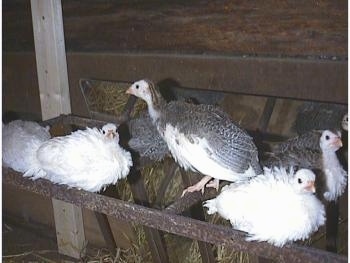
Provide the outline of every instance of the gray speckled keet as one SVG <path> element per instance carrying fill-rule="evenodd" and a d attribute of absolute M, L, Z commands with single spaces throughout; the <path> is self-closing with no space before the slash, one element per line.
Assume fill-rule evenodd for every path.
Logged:
<path fill-rule="evenodd" d="M 322 152 L 320 146 L 320 138 L 322 134 L 322 131 L 316 130 L 312 130 L 302 135 L 291 138 L 284 142 L 272 145 L 271 147 L 272 152 L 267 154 L 265 158 L 262 159 L 261 164 L 267 167 L 297 167 L 311 169 L 322 169 Z"/>
<path fill-rule="evenodd" d="M 185 169 L 200 170 L 214 178 L 232 181 L 241 180 L 245 180 L 262 172 L 258 159 L 258 152 L 251 136 L 231 120 L 229 116 L 217 107 L 210 105 L 195 105 L 181 101 L 174 101 L 166 103 L 152 82 L 147 80 L 141 80 L 133 84 L 129 89 L 127 93 L 132 94 L 141 98 L 147 102 L 150 115 L 159 132 L 166 141 L 171 152 L 176 161 Z M 233 176 L 222 176 L 220 170 L 215 174 L 213 167 L 232 172 Z M 196 154 L 204 158 L 200 162 L 197 158 L 195 165 L 188 153 L 192 151 L 194 156 Z M 254 173 L 244 174 L 251 167 Z M 213 165 L 207 169 L 208 162 Z M 181 154 L 185 152 L 187 156 Z"/>
<path fill-rule="evenodd" d="M 135 151 L 139 153 L 141 157 L 146 157 L 150 159 L 155 161 L 159 161 L 163 159 L 168 153 L 169 155 L 169 150 L 166 143 L 162 138 L 156 128 L 152 122 L 148 112 L 142 112 L 140 116 L 129 121 L 128 125 L 131 136 L 131 138 L 127 144 Z"/>

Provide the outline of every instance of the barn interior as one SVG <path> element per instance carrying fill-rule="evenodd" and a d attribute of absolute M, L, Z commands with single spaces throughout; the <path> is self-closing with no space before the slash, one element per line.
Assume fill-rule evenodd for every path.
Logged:
<path fill-rule="evenodd" d="M 303 2 L 270 0 L 266 1 L 163 1 L 159 0 L 81 1 L 3 0 L 3 20 L 2 118 L 4 123 L 17 119 L 36 121 L 45 121 L 53 127 L 50 132 L 54 136 L 65 135 L 76 129 L 109 121 L 123 122 L 125 117 L 134 117 L 147 108 L 146 104 L 125 94 L 126 88 L 134 81 L 145 78 L 150 79 L 159 86 L 163 95 L 169 99 L 190 99 L 200 103 L 218 105 L 258 141 L 281 141 L 296 135 L 296 120 L 301 107 L 311 102 L 323 106 L 347 108 L 348 100 L 347 77 L 348 2 L 326 0 Z M 3 262 L 55 262 L 63 260 L 74 262 L 286 262 L 305 262 L 310 259 L 321 262 L 346 262 L 348 254 L 348 190 L 336 201 L 327 204 L 327 223 L 306 241 L 280 248 L 262 243 L 246 242 L 240 235 L 236 243 L 223 234 L 217 238 L 233 243 L 229 246 L 202 235 L 199 226 L 203 222 L 209 223 L 205 227 L 223 226 L 230 230 L 230 223 L 217 216 L 208 216 L 200 203 L 217 194 L 213 189 L 204 194 L 194 193 L 185 198 L 180 198 L 183 188 L 198 180 L 198 173 L 184 172 L 169 156 L 159 163 L 136 158 L 138 165 L 127 180 L 123 180 L 94 195 L 80 196 L 80 192 L 42 180 L 32 181 L 11 170 L 3 167 L 2 201 L 3 225 Z M 54 2 L 52 14 L 60 16 L 64 35 L 63 49 L 65 53 L 70 102 L 70 112 L 57 118 L 44 117 L 45 100 L 62 94 L 45 93 L 45 88 L 39 87 L 41 81 L 55 81 L 55 76 L 44 77 L 47 72 L 41 70 L 38 55 L 50 57 L 56 50 L 50 46 L 39 51 L 41 41 L 36 39 L 41 34 L 38 23 L 51 20 L 44 6 Z M 61 251 L 57 233 L 56 202 L 75 203 L 71 214 L 80 209 L 80 218 L 75 218 L 71 227 L 82 224 L 84 233 L 84 252 L 76 256 Z M 142 206 L 145 222 L 113 214 L 113 200 L 121 200 Z M 171 222 L 172 215 L 181 215 L 178 220 L 188 220 L 188 236 L 176 229 L 167 231 L 156 226 L 162 222 Z M 122 146 L 127 147 L 128 131 L 122 122 L 119 129 Z M 147 208 L 159 210 L 158 221 L 153 222 Z M 191 231 L 191 219 L 197 219 L 196 224 Z M 56 23 L 48 30 L 56 33 Z M 100 203 L 108 202 L 111 207 Z"/>

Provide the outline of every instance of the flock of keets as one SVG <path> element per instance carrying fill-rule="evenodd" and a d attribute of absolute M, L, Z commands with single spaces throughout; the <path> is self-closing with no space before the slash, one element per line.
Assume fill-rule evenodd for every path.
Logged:
<path fill-rule="evenodd" d="M 252 137 L 217 106 L 193 103 L 179 100 L 166 102 L 154 84 L 148 80 L 141 80 L 132 84 L 126 93 L 140 98 L 147 103 L 148 112 L 128 122 L 131 138 L 128 145 L 140 155 L 155 160 L 160 160 L 170 154 L 183 169 L 198 172 L 204 176 L 200 181 L 184 190 L 182 195 L 196 191 L 204 192 L 205 187 L 212 187 L 219 191 L 219 180 L 227 181 L 231 183 L 223 187 L 217 197 L 203 203 L 209 214 L 217 213 L 230 222 L 235 229 L 247 232 L 247 240 L 266 241 L 277 246 L 282 246 L 289 242 L 306 239 L 321 226 L 325 223 L 325 212 L 324 203 L 337 200 L 344 193 L 347 183 L 347 174 L 340 161 L 339 148 L 347 166 L 347 147 L 342 147 L 342 138 L 347 139 L 348 120 L 347 113 L 336 108 L 329 109 L 310 102 L 299 114 L 299 123 L 295 124 L 299 136 L 271 145 L 271 151 L 262 153 L 258 151 Z M 95 192 L 126 177 L 133 164 L 131 154 L 120 146 L 116 124 L 107 124 L 100 129 L 90 128 L 75 131 L 66 136 L 50 138 L 49 127 L 43 127 L 34 122 L 17 120 L 3 125 L 2 139 L 3 143 L 2 157 L 4 166 L 9 167 L 33 179 L 44 178 L 56 183 Z M 315 179 L 324 183 L 315 185 Z"/>

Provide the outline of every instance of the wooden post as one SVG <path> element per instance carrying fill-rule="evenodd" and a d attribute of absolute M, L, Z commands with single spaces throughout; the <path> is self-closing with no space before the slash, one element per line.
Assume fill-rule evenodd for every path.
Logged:
<path fill-rule="evenodd" d="M 67 70 L 62 13 L 61 0 L 31 0 L 31 4 L 33 27 L 37 69 L 42 115 L 42 119 L 45 120 L 59 116 L 61 114 L 67 114 L 71 112 L 69 88 Z M 82 209 L 72 204 L 52 199 L 53 206 L 58 247 L 60 253 L 76 258 L 84 257 L 85 251 L 85 237 L 82 216 Z"/>
<path fill-rule="evenodd" d="M 63 113 L 67 114 L 71 112 L 70 98 L 68 80 L 65 47 L 63 28 L 61 0 L 31 0 L 32 17 L 36 58 L 38 78 L 43 121 L 57 116 Z"/>

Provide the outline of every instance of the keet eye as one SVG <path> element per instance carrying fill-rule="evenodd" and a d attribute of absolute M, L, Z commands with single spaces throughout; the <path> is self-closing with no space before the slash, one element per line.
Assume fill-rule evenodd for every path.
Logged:
<path fill-rule="evenodd" d="M 139 85 L 136 85 L 135 88 L 138 89 L 139 89 Z"/>
<path fill-rule="evenodd" d="M 107 132 L 104 130 L 102 130 L 102 133 L 105 134 Z"/>
<path fill-rule="evenodd" d="M 327 140 L 329 140 L 330 139 L 329 135 L 326 135 L 325 138 Z"/>
<path fill-rule="evenodd" d="M 301 184 L 302 182 L 302 181 L 299 177 L 298 179 L 298 183 Z"/>

